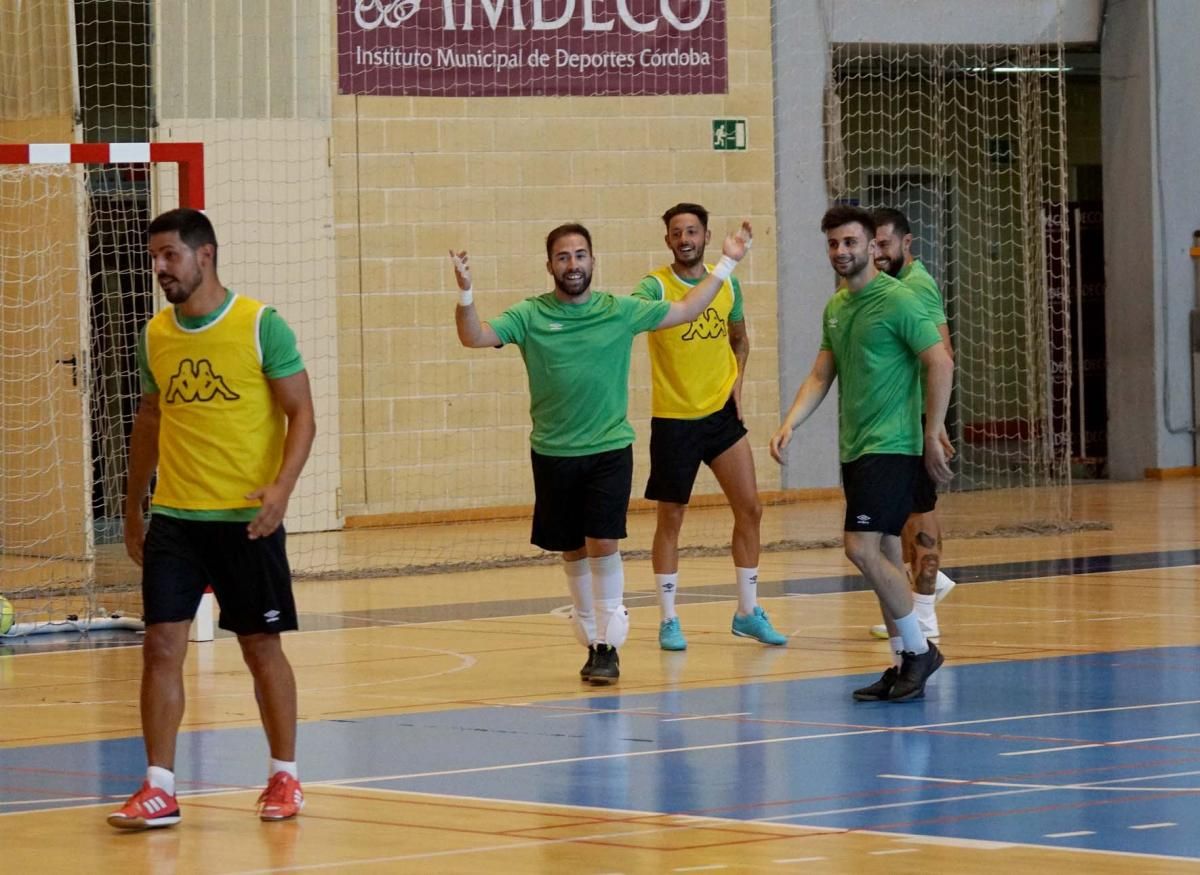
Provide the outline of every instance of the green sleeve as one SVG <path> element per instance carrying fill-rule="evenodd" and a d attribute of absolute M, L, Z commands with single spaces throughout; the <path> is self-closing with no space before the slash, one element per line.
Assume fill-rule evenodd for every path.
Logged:
<path fill-rule="evenodd" d="M 896 331 L 913 352 L 918 354 L 942 342 L 941 335 L 933 321 L 929 317 L 928 312 L 914 296 L 906 296 L 901 294 L 893 297 L 895 304 L 894 314 Z"/>
<path fill-rule="evenodd" d="M 532 313 L 533 299 L 525 299 L 502 312 L 499 316 L 486 320 L 495 332 L 502 344 L 515 344 L 519 346 L 524 342 L 530 319 Z"/>
<path fill-rule="evenodd" d="M 652 301 L 660 301 L 664 298 L 661 284 L 654 276 L 645 276 L 632 293 L 632 297 Z"/>
<path fill-rule="evenodd" d="M 737 277 L 731 277 L 732 288 L 733 292 L 733 304 L 728 318 L 730 322 L 740 322 L 744 321 L 743 306 L 743 296 L 740 282 Z"/>
<path fill-rule="evenodd" d="M 827 302 L 821 318 L 821 341 L 819 349 L 822 351 L 831 351 L 833 348 L 830 336 L 828 330 L 828 323 L 830 311 L 836 297 Z"/>
<path fill-rule="evenodd" d="M 664 300 L 647 300 L 630 296 L 628 297 L 615 297 L 633 334 L 636 334 L 656 329 L 666 316 L 671 306 L 671 302 Z"/>
<path fill-rule="evenodd" d="M 140 376 L 141 390 L 143 394 L 158 394 L 160 390 L 149 367 L 146 341 L 147 323 L 140 332 L 137 347 L 137 362 Z"/>
<path fill-rule="evenodd" d="M 305 366 L 297 346 L 294 332 L 274 308 L 267 308 L 260 322 L 259 337 L 262 353 L 263 372 L 268 379 L 279 379 L 293 375 L 304 370 Z"/>

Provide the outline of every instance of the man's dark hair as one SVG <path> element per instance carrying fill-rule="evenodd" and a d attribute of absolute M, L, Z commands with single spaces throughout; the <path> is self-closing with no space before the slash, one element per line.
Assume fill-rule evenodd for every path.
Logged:
<path fill-rule="evenodd" d="M 874 209 L 872 216 L 877 227 L 891 225 L 895 233 L 902 237 L 912 233 L 908 220 L 904 213 L 898 209 L 887 207 Z"/>
<path fill-rule="evenodd" d="M 557 227 L 550 231 L 546 239 L 546 250 L 548 259 L 552 259 L 552 249 L 555 242 L 562 237 L 574 234 L 582 236 L 587 242 L 589 254 L 592 252 L 592 239 L 589 230 L 581 224 L 575 223 L 567 223 Z"/>
<path fill-rule="evenodd" d="M 873 238 L 876 230 L 876 224 L 870 212 L 860 207 L 849 205 L 838 205 L 827 210 L 822 219 L 820 227 L 822 231 L 826 233 L 845 224 L 854 223 L 860 224 L 864 229 L 868 238 Z"/>
<path fill-rule="evenodd" d="M 214 250 L 213 263 L 216 267 L 218 244 L 214 229 L 209 219 L 200 211 L 188 208 L 178 208 L 160 214 L 148 226 L 148 237 L 161 233 L 178 232 L 181 241 L 190 249 L 194 251 L 201 246 L 211 244 Z"/>
<path fill-rule="evenodd" d="M 678 215 L 689 214 L 695 215 L 699 220 L 706 231 L 708 227 L 708 212 L 703 206 L 693 203 L 682 202 L 677 204 L 669 209 L 663 214 L 662 219 L 665 225 L 669 228 L 671 220 Z"/>

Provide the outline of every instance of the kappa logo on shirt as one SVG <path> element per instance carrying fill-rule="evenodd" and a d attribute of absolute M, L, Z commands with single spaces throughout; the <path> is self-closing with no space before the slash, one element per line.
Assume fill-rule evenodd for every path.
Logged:
<path fill-rule="evenodd" d="M 697 339 L 714 339 L 726 336 L 727 332 L 726 322 L 715 308 L 709 307 L 703 313 L 690 323 L 681 339 L 687 341 Z"/>
<path fill-rule="evenodd" d="M 228 401 L 237 400 L 241 397 L 228 387 L 223 377 L 214 372 L 211 362 L 207 359 L 193 360 L 186 358 L 180 361 L 177 372 L 171 376 L 165 395 L 165 402 L 169 404 L 198 402 L 208 402 L 219 396 Z"/>

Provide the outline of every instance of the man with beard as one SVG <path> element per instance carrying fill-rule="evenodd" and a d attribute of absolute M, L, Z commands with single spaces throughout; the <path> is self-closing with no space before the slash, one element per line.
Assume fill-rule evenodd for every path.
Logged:
<path fill-rule="evenodd" d="M 942 654 L 920 629 L 902 559 L 899 535 L 910 513 L 916 472 L 923 459 L 934 480 L 949 480 L 944 422 L 953 368 L 939 333 L 913 295 L 902 283 L 875 268 L 875 223 L 870 213 L 857 207 L 837 206 L 827 211 L 822 220 L 830 263 L 844 283 L 824 307 L 821 346 L 811 371 L 798 390 L 794 402 L 770 442 L 771 455 L 782 465 L 794 429 L 814 412 L 838 377 L 839 449 L 846 506 L 844 525 L 844 551 L 875 591 L 892 637 L 897 643 L 892 664 L 877 682 L 853 692 L 856 700 L 906 701 L 922 696 L 927 679 L 943 662 Z M 926 424 L 922 441 L 920 385 L 922 365 L 927 373 Z"/>
<path fill-rule="evenodd" d="M 468 253 L 450 252 L 460 293 L 455 322 L 460 342 L 469 349 L 517 344 L 526 365 L 530 394 L 532 463 L 535 497 L 531 542 L 545 550 L 562 553 L 573 604 L 573 624 L 579 642 L 588 648 L 588 658 L 580 673 L 583 680 L 602 686 L 619 679 L 618 650 L 628 635 L 628 615 L 623 603 L 624 576 L 618 541 L 624 537 L 632 476 L 633 429 L 627 418 L 629 370 L 633 336 L 690 322 L 706 309 L 748 249 L 752 238 L 750 225 L 744 222 L 740 231 L 725 238 L 723 258 L 712 274 L 681 301 L 650 301 L 591 290 L 593 263 L 591 234 L 584 226 L 572 223 L 557 227 L 546 237 L 547 269 L 554 279 L 554 291 L 522 301 L 487 322 L 481 322 L 474 305 Z"/>
<path fill-rule="evenodd" d="M 912 512 L 901 535 L 904 560 L 911 569 L 915 607 L 923 632 L 930 638 L 940 638 L 940 629 L 935 607 L 957 584 L 940 570 L 942 534 L 936 510 L 937 484 L 923 467 L 918 470 Z M 942 295 L 936 283 L 923 264 L 912 252 L 913 235 L 905 213 L 893 208 L 879 208 L 873 212 L 876 228 L 875 240 L 877 248 L 876 267 L 903 282 L 924 306 L 930 319 L 938 329 L 947 352 L 953 361 L 954 355 Z M 871 628 L 872 636 L 879 638 L 889 637 L 886 624 L 879 624 Z"/>
<path fill-rule="evenodd" d="M 657 502 L 657 524 L 653 542 L 652 561 L 660 608 L 659 644 L 663 650 L 678 651 L 688 647 L 675 607 L 678 584 L 678 540 L 681 527 L 701 461 L 709 466 L 728 499 L 734 518 L 732 549 L 739 601 L 731 622 L 732 634 L 780 646 L 788 639 L 774 629 L 757 600 L 760 510 L 753 458 L 742 417 L 741 394 L 749 346 L 738 279 L 725 279 L 710 305 L 695 320 L 648 336 L 652 370 L 651 469 L 644 497 Z M 666 230 L 665 241 L 675 260 L 643 278 L 633 296 L 651 301 L 680 301 L 713 271 L 703 259 L 710 236 L 707 210 L 699 204 L 679 203 L 662 215 Z"/>
<path fill-rule="evenodd" d="M 143 328 L 138 349 L 142 394 L 130 439 L 125 526 L 126 551 L 143 570 L 142 588 L 146 627 L 140 700 L 142 724 L 148 767 L 144 784 L 107 822 L 124 830 L 164 827 L 180 822 L 174 774 L 176 739 L 184 708 L 183 666 L 190 623 L 207 585 L 212 587 L 220 605 L 220 626 L 234 633 L 254 681 L 255 694 L 270 750 L 267 787 L 258 799 L 258 817 L 267 822 L 295 817 L 304 803 L 295 763 L 297 700 L 294 674 L 281 646 L 280 633 L 298 628 L 282 524 L 290 496 L 313 444 L 315 421 L 308 377 L 291 329 L 273 309 L 224 288 L 217 277 L 217 241 L 210 221 L 199 211 L 178 208 L 158 216 L 148 227 L 149 250 L 155 275 L 169 303 Z M 157 467 L 149 530 L 143 528 L 143 501 Z"/>

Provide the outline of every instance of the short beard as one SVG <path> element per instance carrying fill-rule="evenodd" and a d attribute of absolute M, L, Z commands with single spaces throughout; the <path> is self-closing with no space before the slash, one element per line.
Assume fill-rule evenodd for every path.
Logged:
<path fill-rule="evenodd" d="M 686 268 L 691 268 L 703 262 L 705 251 L 704 247 L 702 246 L 694 250 L 690 259 L 685 259 L 679 252 L 674 252 L 675 259 L 677 263 Z"/>
<path fill-rule="evenodd" d="M 555 280 L 556 289 L 563 294 L 572 297 L 578 297 L 584 294 L 590 289 L 592 278 L 591 274 L 585 273 L 582 279 L 582 284 L 578 291 L 572 291 L 564 286 L 565 280 L 560 280 L 557 276 Z"/>
<path fill-rule="evenodd" d="M 897 259 L 885 258 L 886 266 L 882 269 L 892 277 L 897 278 L 903 269 L 904 265 L 904 258 Z"/>

